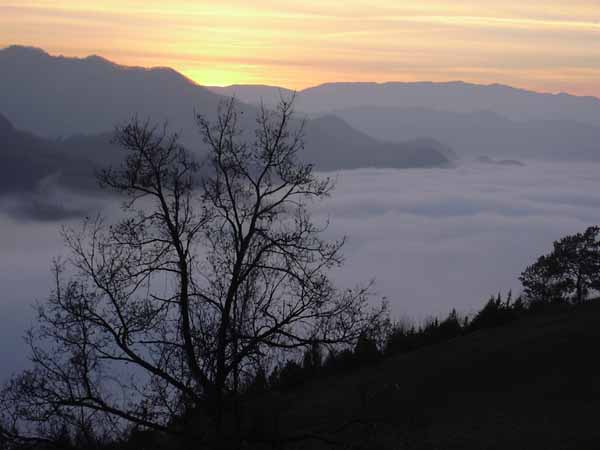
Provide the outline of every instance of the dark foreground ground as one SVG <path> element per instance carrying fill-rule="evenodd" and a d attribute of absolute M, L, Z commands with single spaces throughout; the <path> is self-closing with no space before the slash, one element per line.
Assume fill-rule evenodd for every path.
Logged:
<path fill-rule="evenodd" d="M 567 311 L 555 312 L 525 318 L 501 328 L 484 330 L 441 344 L 385 360 L 380 364 L 343 376 L 317 381 L 295 393 L 266 399 L 251 416 L 260 429 L 270 428 L 288 439 L 300 439 L 291 448 L 420 449 L 546 449 L 600 450 L 600 301 L 594 301 Z"/>

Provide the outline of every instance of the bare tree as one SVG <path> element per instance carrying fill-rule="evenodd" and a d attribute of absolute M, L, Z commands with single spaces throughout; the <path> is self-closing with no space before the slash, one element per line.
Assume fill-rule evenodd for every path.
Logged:
<path fill-rule="evenodd" d="M 384 316 L 384 308 L 369 308 L 366 287 L 340 291 L 334 287 L 327 273 L 342 262 L 343 240 L 331 242 L 321 238 L 325 225 L 319 227 L 310 219 L 310 202 L 329 196 L 333 185 L 330 179 L 316 177 L 311 166 L 297 159 L 303 147 L 303 126 L 293 128 L 291 102 L 282 101 L 276 111 L 260 110 L 253 139 L 239 129 L 235 100 L 222 106 L 215 124 L 198 115 L 197 124 L 210 153 L 203 169 L 179 143 L 178 136 L 136 120 L 116 130 L 116 141 L 126 152 L 124 165 L 101 172 L 100 184 L 124 196 L 124 218 L 111 226 L 102 218 L 87 219 L 81 230 L 64 230 L 64 237 L 72 258 L 53 267 L 57 283 L 47 303 L 39 308 L 39 323 L 28 335 L 34 367 L 12 380 L 2 393 L 0 411 L 4 438 L 51 439 L 58 434 L 52 421 L 89 432 L 92 440 L 138 428 L 175 433 L 191 428 L 185 422 L 194 420 L 195 442 L 210 447 L 227 433 L 241 437 L 240 393 L 242 384 L 277 356 L 295 353 L 316 345 L 351 345 Z"/>

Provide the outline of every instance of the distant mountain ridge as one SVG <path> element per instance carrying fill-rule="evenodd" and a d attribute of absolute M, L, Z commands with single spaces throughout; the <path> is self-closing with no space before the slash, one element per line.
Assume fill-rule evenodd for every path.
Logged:
<path fill-rule="evenodd" d="M 349 169 L 363 167 L 434 167 L 451 165 L 458 155 L 468 157 L 488 156 L 494 158 L 538 158 L 600 160 L 600 100 L 589 97 L 543 94 L 497 85 L 485 86 L 456 82 L 441 83 L 330 83 L 296 92 L 295 111 L 310 113 L 306 128 L 305 160 L 324 170 Z M 214 118 L 219 104 L 233 94 L 240 101 L 241 127 L 253 130 L 257 104 L 274 105 L 282 98 L 291 98 L 293 91 L 267 86 L 237 86 L 209 89 L 198 85 L 172 69 L 119 66 L 99 56 L 72 58 L 52 56 L 40 49 L 14 46 L 0 50 L 0 109 L 18 129 L 30 131 L 37 135 L 52 138 L 77 134 L 99 134 L 108 132 L 134 115 L 158 122 L 168 121 L 172 129 L 181 132 L 184 143 L 194 150 L 202 150 L 194 120 L 194 111 Z M 345 121 L 345 125 L 331 120 L 331 113 Z M 333 128 L 329 131 L 322 122 L 327 122 Z"/>
<path fill-rule="evenodd" d="M 317 161 L 316 168 L 324 170 L 335 170 L 341 168 L 358 168 L 362 167 L 391 168 L 446 167 L 452 165 L 457 158 L 453 150 L 432 139 L 413 139 L 408 141 L 382 142 L 355 129 L 342 119 L 333 115 L 327 115 L 306 121 L 306 139 L 305 160 L 310 161 Z M 362 149 L 370 149 L 367 156 Z"/>
<path fill-rule="evenodd" d="M 298 96 L 297 102 L 299 101 L 303 91 L 296 92 L 293 90 L 281 87 L 265 85 L 249 85 L 237 84 L 224 87 L 214 86 L 209 86 L 206 88 L 217 94 L 228 97 L 233 97 L 245 103 L 258 105 L 262 102 L 266 105 L 272 106 L 278 103 L 282 97 L 288 99 L 296 95 Z"/>
<path fill-rule="evenodd" d="M 427 135 L 452 147 L 463 157 L 468 158 L 486 156 L 496 159 L 532 159 L 600 161 L 600 127 L 580 122 L 565 120 L 539 120 L 517 121 L 492 112 L 458 113 L 422 108 L 382 107 L 358 107 L 335 111 L 335 114 L 360 131 L 387 141 L 393 141 Z"/>
<path fill-rule="evenodd" d="M 220 105 L 226 98 L 198 85 L 172 69 L 128 67 L 118 65 L 98 56 L 83 58 L 54 57 L 39 49 L 15 46 L 0 50 L 0 113 L 5 113 L 17 129 L 30 131 L 40 136 L 49 137 L 69 136 L 76 134 L 98 134 L 107 132 L 135 115 L 143 119 L 148 118 L 157 123 L 168 122 L 172 130 L 181 132 L 183 142 L 194 151 L 203 151 L 194 120 L 194 112 L 214 118 Z M 369 137 L 347 125 L 334 124 L 341 134 L 335 136 L 319 123 L 319 118 L 306 121 L 306 148 L 300 157 L 323 170 L 349 169 L 363 167 L 393 167 L 397 168 L 443 166 L 450 163 L 444 146 L 432 140 L 418 145 L 410 142 L 384 143 Z M 239 103 L 240 126 L 251 133 L 254 128 L 257 110 L 255 106 Z"/>
<path fill-rule="evenodd" d="M 112 130 L 117 123 L 127 120 L 134 114 L 144 118 L 149 117 L 158 122 L 168 120 L 175 126 L 189 131 L 193 129 L 193 114 L 195 106 L 207 111 L 216 109 L 222 97 L 203 88 L 171 69 L 159 68 L 150 69 L 120 66 L 98 56 L 83 58 L 71 58 L 51 56 L 40 49 L 13 46 L 0 51 L 0 111 L 12 121 L 16 128 L 30 131 L 45 137 L 69 136 L 75 134 L 95 134 Z"/>
<path fill-rule="evenodd" d="M 600 125 L 600 99 L 595 97 L 581 97 L 563 93 L 558 94 L 540 93 L 499 84 L 482 85 L 456 81 L 452 82 L 397 82 L 375 83 L 368 82 L 354 83 L 347 82 L 335 83 L 327 83 L 296 92 L 298 110 L 313 114 L 326 113 L 342 109 L 361 107 L 419 107 L 450 112 L 468 113 L 482 111 L 491 111 L 516 121 L 533 120 L 569 120 L 596 125 Z M 222 95 L 235 96 L 246 102 L 257 103 L 262 99 L 267 103 L 278 97 L 280 91 L 288 95 L 294 91 L 277 87 L 242 85 L 208 88 Z"/>
<path fill-rule="evenodd" d="M 501 159 L 514 158 L 568 160 L 600 160 L 600 100 L 592 97 L 578 97 L 565 94 L 541 94 L 500 85 L 483 86 L 457 82 L 444 83 L 331 83 L 300 91 L 295 94 L 297 107 L 314 115 L 334 114 L 347 122 L 354 128 L 379 139 L 392 142 L 428 136 L 453 148 L 461 156 L 469 158 L 483 156 Z M 233 95 L 250 103 L 264 102 L 268 104 L 281 96 L 295 95 L 292 91 L 262 86 L 232 86 L 225 88 L 210 88 L 224 95 Z"/>
<path fill-rule="evenodd" d="M 47 139 L 17 129 L 0 113 L 0 210 L 22 219 L 48 221 L 61 220 L 83 215 L 86 201 L 77 201 L 78 206 L 71 204 L 66 207 L 61 199 L 68 193 L 89 199 L 99 194 L 95 173 L 100 168 L 119 163 L 123 156 L 122 150 L 112 144 L 110 133 L 74 136 L 67 139 Z M 420 167 L 445 166 L 450 164 L 451 151 L 432 141 L 421 142 L 417 141 L 401 144 L 389 144 L 381 143 L 353 129 L 341 119 L 331 116 L 318 121 L 307 121 L 308 140 L 304 158 L 317 162 L 316 167 L 321 170 L 336 170 L 341 168 L 372 167 Z M 318 149 L 329 149 L 329 153 L 324 155 Z M 372 149 L 365 153 L 364 148 Z M 62 192 L 58 197 L 55 192 Z"/>

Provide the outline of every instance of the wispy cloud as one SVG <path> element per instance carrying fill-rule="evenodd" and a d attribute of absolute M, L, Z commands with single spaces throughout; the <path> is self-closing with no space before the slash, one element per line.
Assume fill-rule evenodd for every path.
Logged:
<path fill-rule="evenodd" d="M 254 83 L 277 84 L 297 88 L 335 80 L 379 81 L 425 79 L 442 80 L 447 73 L 457 74 L 457 67 L 465 68 L 458 73 L 465 81 L 506 83 L 538 89 L 599 95 L 598 72 L 600 68 L 600 16 L 596 0 L 573 0 L 567 5 L 556 0 L 541 0 L 534 3 L 514 0 L 411 0 L 400 2 L 389 0 L 350 0 L 346 2 L 273 0 L 215 2 L 209 1 L 108 0 L 100 2 L 25 0 L 0 2 L 0 45 L 19 43 L 44 47 L 52 52 L 75 56 L 97 53 L 125 64 L 172 66 L 203 84 Z M 563 69 L 570 66 L 578 68 L 577 76 Z"/>

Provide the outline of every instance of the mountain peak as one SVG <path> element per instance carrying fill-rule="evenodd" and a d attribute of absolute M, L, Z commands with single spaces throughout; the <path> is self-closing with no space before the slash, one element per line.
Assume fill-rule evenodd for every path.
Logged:
<path fill-rule="evenodd" d="M 115 65 L 113 62 L 101 56 L 95 54 L 82 58 L 86 61 L 90 62 L 106 64 Z"/>
<path fill-rule="evenodd" d="M 11 45 L 4 48 L 0 48 L 0 55 L 14 56 L 37 57 L 49 57 L 50 55 L 46 52 L 43 49 L 31 46 L 15 45 Z"/>

